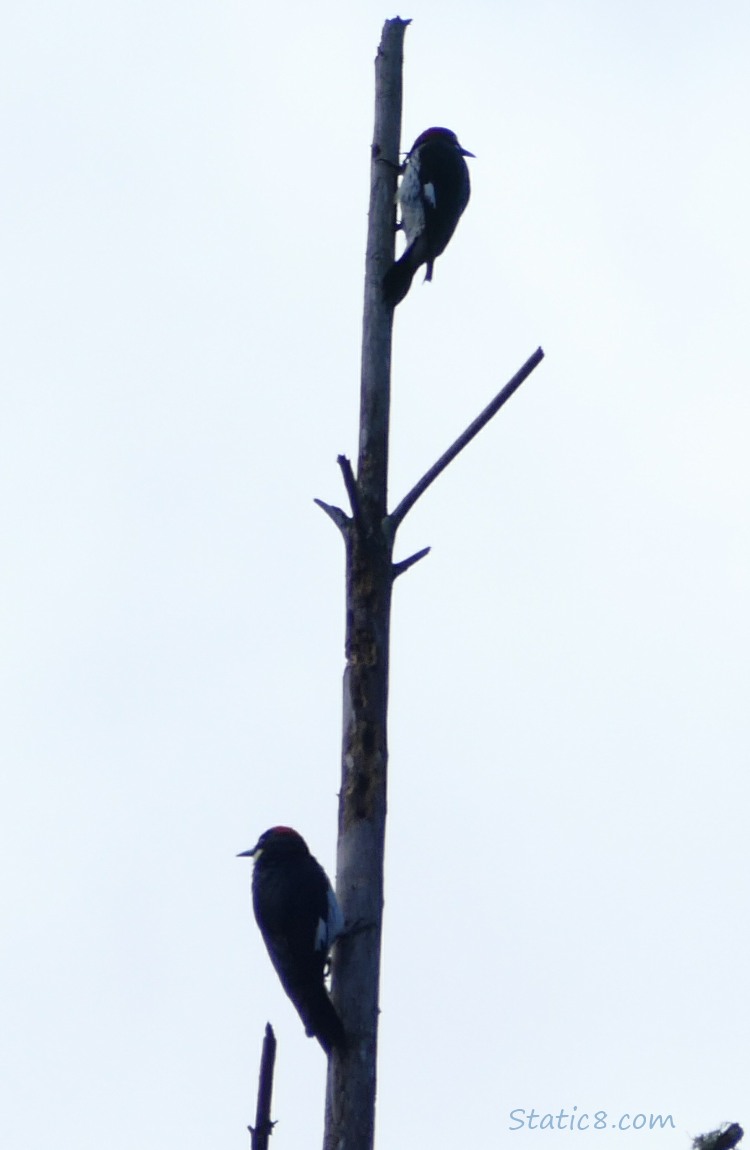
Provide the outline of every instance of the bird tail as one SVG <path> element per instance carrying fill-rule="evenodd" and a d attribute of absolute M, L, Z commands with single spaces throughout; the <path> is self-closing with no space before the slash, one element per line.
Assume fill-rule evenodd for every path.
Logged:
<path fill-rule="evenodd" d="M 405 297 L 409 290 L 416 267 L 411 260 L 411 249 L 407 249 L 400 259 L 393 264 L 385 275 L 383 281 L 383 295 L 386 303 L 390 306 L 395 308 Z"/>
<path fill-rule="evenodd" d="M 329 1055 L 333 1047 L 343 1048 L 346 1044 L 344 1028 L 324 986 L 313 988 L 304 995 L 294 995 L 293 1002 L 304 1024 L 308 1036 L 317 1038 L 324 1051 Z"/>
<path fill-rule="evenodd" d="M 435 255 L 430 246 L 424 233 L 420 233 L 406 249 L 399 260 L 394 263 L 383 278 L 383 293 L 386 303 L 393 307 L 401 302 L 408 292 L 414 275 L 419 267 L 426 264 L 425 280 L 429 282 L 432 278 Z"/>

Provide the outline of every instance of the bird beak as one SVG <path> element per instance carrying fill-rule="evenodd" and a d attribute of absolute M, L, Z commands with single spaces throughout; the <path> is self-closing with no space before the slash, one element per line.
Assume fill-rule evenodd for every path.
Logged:
<path fill-rule="evenodd" d="M 472 158 L 476 158 L 475 154 L 463 148 L 459 148 L 460 152 L 463 156 L 471 157 Z"/>
<path fill-rule="evenodd" d="M 256 853 L 260 853 L 258 850 L 259 844 L 257 844 L 252 848 L 243 852 L 238 853 L 236 857 L 255 857 Z"/>

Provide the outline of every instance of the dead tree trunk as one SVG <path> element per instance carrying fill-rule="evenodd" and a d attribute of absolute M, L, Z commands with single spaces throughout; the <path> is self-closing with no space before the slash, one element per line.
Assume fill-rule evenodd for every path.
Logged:
<path fill-rule="evenodd" d="M 324 1150 L 372 1150 L 374 1133 L 387 770 L 387 716 L 390 613 L 393 581 L 429 551 L 429 547 L 398 563 L 393 562 L 393 541 L 398 525 L 427 487 L 489 420 L 543 358 L 540 348 L 388 516 L 387 492 L 391 346 L 393 311 L 382 299 L 382 279 L 394 256 L 395 195 L 400 143 L 403 41 L 407 21 L 396 18 L 385 23 L 376 61 L 375 121 L 371 160 L 371 188 L 366 262 L 357 475 L 342 455 L 339 460 L 351 512 L 317 501 L 343 533 L 346 550 L 346 623 L 341 788 L 339 796 L 337 891 L 349 932 L 336 946 L 333 965 L 332 995 L 346 1030 L 348 1045 L 344 1052 L 334 1051 L 329 1059 L 324 1141 Z"/>
<path fill-rule="evenodd" d="M 366 260 L 357 480 L 347 460 L 339 458 L 349 498 L 351 515 L 326 507 L 344 534 L 346 549 L 346 621 L 341 788 L 339 798 L 337 890 L 347 925 L 359 927 L 340 946 L 334 959 L 332 993 L 349 1039 L 348 1049 L 329 1060 L 324 1150 L 368 1150 L 373 1146 L 376 1079 L 378 1003 L 381 939 L 387 762 L 387 709 L 391 594 L 393 582 L 391 533 L 387 521 L 387 488 L 392 312 L 382 300 L 381 278 L 393 259 L 395 207 L 401 117 L 403 39 L 407 22 L 396 18 L 385 23 L 376 61 L 375 120 L 371 159 L 371 189 Z"/>

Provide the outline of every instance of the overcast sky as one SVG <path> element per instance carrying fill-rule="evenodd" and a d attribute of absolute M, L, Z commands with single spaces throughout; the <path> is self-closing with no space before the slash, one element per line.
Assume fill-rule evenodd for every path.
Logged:
<path fill-rule="evenodd" d="M 472 201 L 429 286 L 418 277 L 395 319 L 390 497 L 392 506 L 540 344 L 547 358 L 505 409 L 414 508 L 397 539 L 397 559 L 429 544 L 433 552 L 395 586 L 378 1146 L 675 1150 L 724 1121 L 750 1122 L 748 949 L 749 627 L 748 425 L 750 8 L 741 0 L 528 0 L 524 3 L 413 1 L 405 47 L 403 149 L 428 125 L 448 125 L 471 152 Z M 387 10 L 369 0 L 342 7 L 161 0 L 7 0 L 0 49 L 1 248 L 0 529 L 2 533 L 2 976 L 0 980 L 0 1141 L 11 1150 L 246 1150 L 265 1020 L 279 1033 L 274 1150 L 319 1145 L 326 1061 L 281 991 L 250 913 L 250 863 L 234 858 L 276 822 L 297 827 L 330 873 L 334 870 L 343 646 L 343 545 L 312 499 L 343 501 L 336 454 L 356 455 L 359 349 L 375 53 Z M 574 1112 L 607 1111 L 605 1131 L 514 1130 L 511 1111 Z M 612 1129 L 624 1113 L 672 1118 L 664 1132 Z"/>

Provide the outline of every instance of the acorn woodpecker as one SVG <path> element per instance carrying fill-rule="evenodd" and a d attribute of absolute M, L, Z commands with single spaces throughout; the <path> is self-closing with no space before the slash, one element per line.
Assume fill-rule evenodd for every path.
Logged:
<path fill-rule="evenodd" d="M 335 1046 L 343 1046 L 345 1040 L 343 1026 L 326 990 L 324 978 L 328 954 L 336 938 L 343 932 L 344 922 L 335 894 L 323 869 L 310 852 L 303 838 L 290 827 L 276 826 L 262 834 L 255 846 L 237 856 L 254 858 L 252 889 L 254 913 L 271 960 L 285 990 L 303 1021 L 307 1035 L 316 1037 L 327 1054 Z"/>
<path fill-rule="evenodd" d="M 469 172 L 464 157 L 474 155 L 460 145 L 455 134 L 447 128 L 431 127 L 418 137 L 407 156 L 401 181 L 396 196 L 407 246 L 401 258 L 393 264 L 384 277 L 383 289 L 386 302 L 394 307 L 407 295 L 414 274 L 422 264 L 426 265 L 425 280 L 431 281 L 434 261 L 445 249 L 469 200 L 470 194 Z"/>

